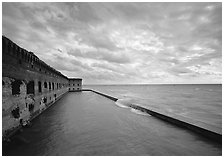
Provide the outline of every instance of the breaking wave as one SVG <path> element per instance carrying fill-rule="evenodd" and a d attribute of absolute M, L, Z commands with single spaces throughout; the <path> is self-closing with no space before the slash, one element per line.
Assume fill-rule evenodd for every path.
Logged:
<path fill-rule="evenodd" d="M 131 112 L 141 115 L 143 115 L 152 116 L 150 114 L 143 112 L 142 111 L 131 108 Z"/>
<path fill-rule="evenodd" d="M 125 108 L 130 108 L 131 110 L 130 111 L 137 114 L 142 115 L 146 115 L 151 116 L 151 115 L 145 112 L 135 109 L 129 106 L 134 104 L 132 104 L 133 99 L 120 99 L 115 102 L 115 103 L 118 107 Z M 142 107 L 139 105 L 138 105 L 138 106 Z"/>
<path fill-rule="evenodd" d="M 131 108 L 129 106 L 131 103 L 132 99 L 118 99 L 115 103 L 116 105 L 122 108 Z"/>
<path fill-rule="evenodd" d="M 124 108 L 129 108 L 129 107 L 124 105 L 124 104 L 117 102 L 114 103 L 119 107 Z"/>

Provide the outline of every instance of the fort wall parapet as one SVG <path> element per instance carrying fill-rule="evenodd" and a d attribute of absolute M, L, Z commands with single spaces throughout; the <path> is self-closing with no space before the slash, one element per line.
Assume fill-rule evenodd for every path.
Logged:
<path fill-rule="evenodd" d="M 38 72 L 47 74 L 48 75 L 53 76 L 58 78 L 59 77 L 65 78 L 67 80 L 68 78 L 61 73 L 55 69 L 48 65 L 37 57 L 33 52 L 30 52 L 20 47 L 9 39 L 7 37 L 3 36 L 2 39 L 3 55 L 7 55 L 15 59 L 15 64 L 20 64 L 20 65 L 31 69 Z M 4 63 L 5 59 L 3 56 L 3 61 Z"/>
<path fill-rule="evenodd" d="M 2 102 L 2 129 L 3 139 L 9 138 L 19 127 L 27 125 L 34 118 L 41 113 L 47 108 L 60 98 L 61 96 L 69 91 L 69 78 L 45 63 L 41 60 L 32 52 L 30 52 L 20 47 L 6 37 L 2 36 Z"/>

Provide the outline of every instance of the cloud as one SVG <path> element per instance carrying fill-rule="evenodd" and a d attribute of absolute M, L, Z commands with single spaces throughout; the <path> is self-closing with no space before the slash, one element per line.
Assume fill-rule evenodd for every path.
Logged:
<path fill-rule="evenodd" d="M 85 83 L 188 83 L 189 81 L 197 83 L 221 83 L 222 25 L 222 6 L 220 2 L 214 3 L 146 3 L 70 3 L 7 3 L 3 2 L 2 9 L 2 28 L 3 34 L 22 47 L 34 52 L 40 58 L 69 77 L 82 77 Z"/>
<path fill-rule="evenodd" d="M 110 63 L 110 62 L 113 63 L 118 63 L 123 64 L 131 62 L 131 60 L 128 55 L 123 54 L 125 53 L 119 52 L 113 52 L 106 50 L 100 50 L 92 51 L 82 52 L 81 50 L 75 49 L 77 50 L 71 50 L 67 53 L 70 55 L 77 57 L 87 58 L 90 59 L 106 61 Z"/>

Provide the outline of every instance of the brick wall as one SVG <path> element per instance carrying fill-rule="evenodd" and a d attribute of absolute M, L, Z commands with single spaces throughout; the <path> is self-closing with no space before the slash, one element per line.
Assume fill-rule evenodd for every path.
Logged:
<path fill-rule="evenodd" d="M 33 53 L 21 48 L 17 45 L 7 38 L 3 36 L 2 39 L 2 79 L 2 129 L 3 137 L 7 136 L 19 126 L 23 124 L 24 125 L 34 117 L 40 113 L 57 100 L 61 96 L 66 93 L 69 89 L 69 79 L 58 71 L 48 65 L 42 61 Z"/>

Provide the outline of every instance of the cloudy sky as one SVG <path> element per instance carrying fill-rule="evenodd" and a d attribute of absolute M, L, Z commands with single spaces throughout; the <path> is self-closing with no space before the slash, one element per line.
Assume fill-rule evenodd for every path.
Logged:
<path fill-rule="evenodd" d="M 85 84 L 124 84 L 133 83 L 137 84 L 142 83 L 221 83 L 222 70 L 222 53 L 221 48 L 222 44 L 222 19 L 221 15 L 222 7 L 221 3 L 154 3 L 149 3 L 3 3 L 2 8 L 2 31 L 5 36 L 9 38 L 20 46 L 35 53 L 39 58 L 69 77 L 79 77 L 83 78 Z"/>

